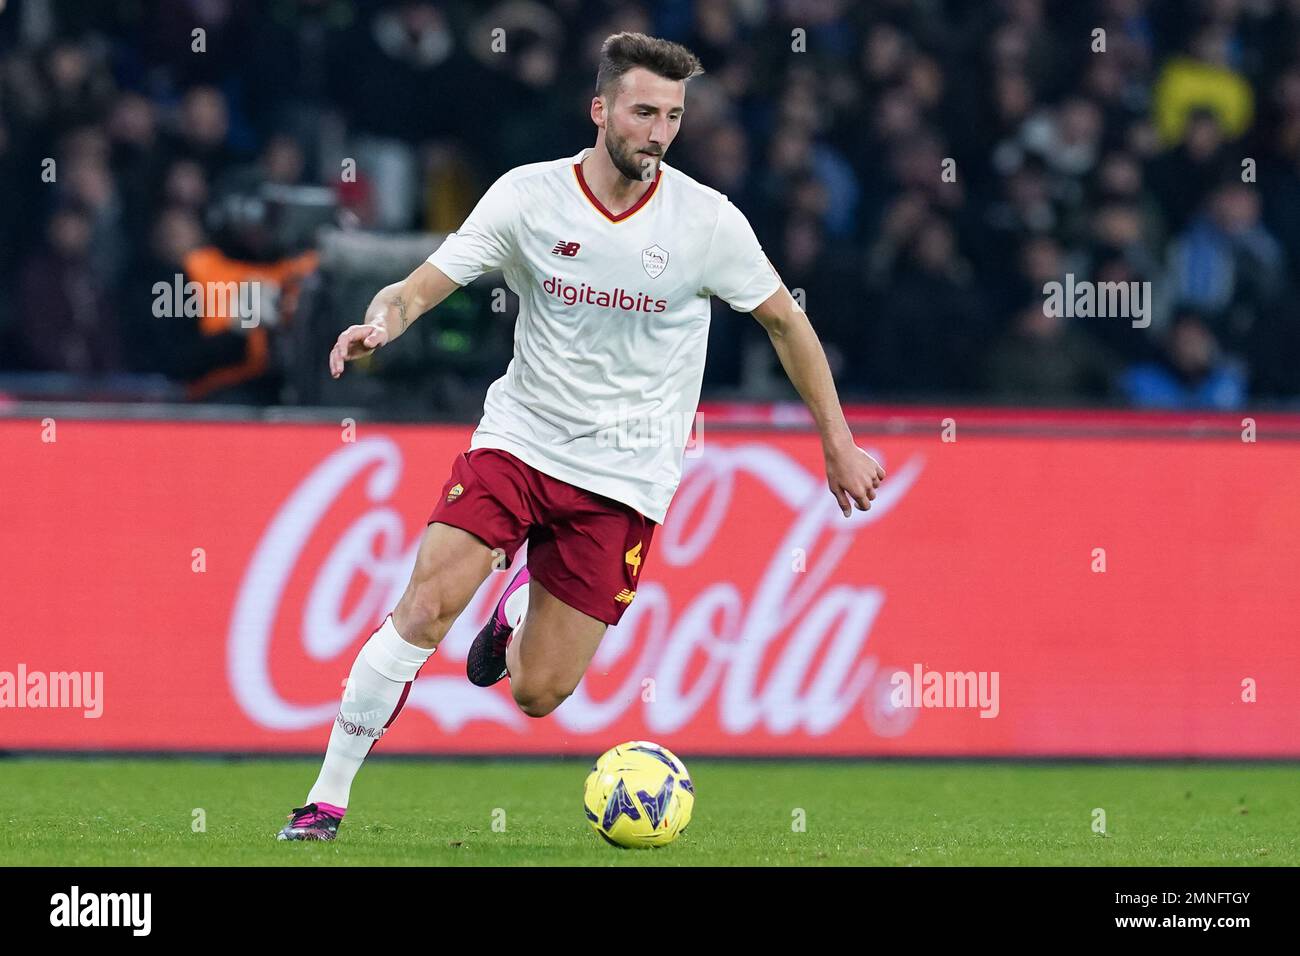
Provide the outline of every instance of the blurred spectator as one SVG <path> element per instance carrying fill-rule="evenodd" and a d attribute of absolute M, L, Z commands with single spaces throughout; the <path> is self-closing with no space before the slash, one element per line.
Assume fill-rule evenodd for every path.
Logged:
<path fill-rule="evenodd" d="M 864 292 L 859 279 L 856 259 L 845 254 L 843 247 L 829 238 L 822 222 L 810 215 L 795 215 L 787 221 L 779 250 L 784 282 L 811 316 L 835 373 L 845 381 L 861 387 L 875 385 L 868 377 L 870 359 L 865 350 L 872 318 L 863 307 Z"/>
<path fill-rule="evenodd" d="M 419 167 L 416 143 L 472 127 L 473 106 L 477 101 L 479 72 L 462 48 L 444 10 L 433 3 L 410 1 L 381 6 L 348 35 L 340 62 L 342 74 L 336 87 L 339 105 L 354 134 L 352 150 L 358 166 L 364 168 L 374 183 L 375 216 L 380 229 L 404 229 L 413 226 L 419 190 Z M 500 127 L 499 122 L 486 126 L 484 132 Z M 489 37 L 477 38 L 485 44 Z"/>
<path fill-rule="evenodd" d="M 209 194 L 209 179 L 203 168 L 196 161 L 181 158 L 170 165 L 164 175 L 162 187 L 162 200 L 168 203 L 185 207 L 200 213 L 207 205 Z"/>
<path fill-rule="evenodd" d="M 208 86 L 194 87 L 186 93 L 182 101 L 175 128 L 168 133 L 167 149 L 172 157 L 191 160 L 202 169 L 210 182 L 237 161 L 234 153 L 227 143 L 229 129 L 229 114 L 225 97 L 218 89 Z"/>
<path fill-rule="evenodd" d="M 128 348 L 127 362 L 131 370 L 140 373 L 158 372 L 180 383 L 195 381 L 219 368 L 237 366 L 247 351 L 246 337 L 233 330 L 204 334 L 201 318 L 173 308 L 161 307 L 160 302 L 169 301 L 177 287 L 183 289 L 189 278 L 184 271 L 184 263 L 190 254 L 203 245 L 203 235 L 199 222 L 192 212 L 178 205 L 164 210 L 152 227 L 148 248 L 133 265 L 122 295 L 120 313 L 123 317 L 123 339 Z"/>
<path fill-rule="evenodd" d="M 1071 97 L 1054 109 L 1040 111 L 1027 119 L 1019 132 L 1018 141 L 1012 148 L 1038 156 L 1050 172 L 1063 178 L 1074 180 L 1090 173 L 1098 159 L 1102 131 L 1102 114 L 1094 102 L 1082 97 Z"/>
<path fill-rule="evenodd" d="M 1134 406 L 1144 408 L 1233 410 L 1245 404 L 1246 382 L 1242 364 L 1225 356 L 1214 336 L 1202 318 L 1193 311 L 1182 311 L 1175 319 L 1169 334 L 1165 352 L 1158 361 L 1139 364 L 1127 370 L 1121 380 L 1124 393 Z"/>
<path fill-rule="evenodd" d="M 101 281 L 110 286 L 115 285 L 125 264 L 128 250 L 123 207 L 117 184 L 109 165 L 109 146 L 106 138 L 95 126 L 79 129 L 65 137 L 60 153 L 61 176 L 57 183 L 56 194 L 70 198 L 91 217 L 92 234 L 89 252 L 92 266 Z"/>
<path fill-rule="evenodd" d="M 1180 229 L 1213 188 L 1234 172 L 1234 162 L 1225 144 L 1220 121 L 1209 111 L 1198 111 L 1188 120 L 1186 137 L 1175 149 L 1159 157 L 1152 165 L 1150 181 L 1174 229 Z"/>
<path fill-rule="evenodd" d="M 271 231 L 266 202 L 252 193 L 233 192 L 222 198 L 216 218 L 219 241 L 191 250 L 182 259 L 184 277 L 197 285 L 205 299 L 198 327 L 203 337 L 221 337 L 222 344 L 210 343 L 201 351 L 208 355 L 221 351 L 230 332 L 244 337 L 245 346 L 236 361 L 209 370 L 187 382 L 187 395 L 192 399 L 215 398 L 246 403 L 273 403 L 280 383 L 270 349 L 270 330 L 292 319 L 302 279 L 315 270 L 319 259 L 315 252 L 289 254 L 279 250 Z M 235 290 L 214 296 L 214 290 Z"/>
<path fill-rule="evenodd" d="M 58 208 L 49 220 L 42 248 L 31 255 L 22 270 L 19 287 L 18 332 L 27 366 L 32 370 L 85 374 L 114 372 L 121 370 L 121 338 L 104 285 L 92 267 L 93 217 L 91 211 L 72 201 Z"/>
<path fill-rule="evenodd" d="M 1211 194 L 1206 208 L 1172 244 L 1170 257 L 1171 281 L 1177 301 L 1205 312 L 1221 333 L 1229 335 L 1233 346 L 1239 345 L 1259 309 L 1272 305 L 1285 289 L 1285 261 L 1280 245 L 1261 222 L 1260 201 L 1254 187 L 1231 180 Z"/>
<path fill-rule="evenodd" d="M 1188 54 L 1173 57 L 1163 67 L 1153 88 L 1154 108 L 1157 130 L 1164 144 L 1173 145 L 1181 142 L 1190 117 L 1195 113 L 1205 111 L 1217 118 L 1228 138 L 1235 139 L 1247 130 L 1253 117 L 1254 99 L 1252 88 L 1246 78 L 1231 67 L 1229 52 L 1229 32 L 1222 23 L 1210 23 L 1194 35 Z"/>
<path fill-rule="evenodd" d="M 104 63 L 94 55 L 87 45 L 68 38 L 55 42 L 40 64 L 40 89 L 30 91 L 42 116 L 42 122 L 48 134 L 54 135 L 97 120 L 107 109 L 111 88 L 111 81 Z"/>
<path fill-rule="evenodd" d="M 1204 383 L 1221 365 L 1196 373 L 1195 353 L 1225 351 L 1251 401 L 1300 402 L 1300 327 L 1290 309 L 1300 265 L 1300 9 L 1297 0 L 881 1 L 672 0 L 658 4 L 585 0 L 276 0 L 146 0 L 134 3 L 14 0 L 0 25 L 0 177 L 17 185 L 0 209 L 0 307 L 1 363 L 63 370 L 164 372 L 203 400 L 281 401 L 275 349 L 291 347 L 270 322 L 244 329 L 230 314 L 164 320 L 152 312 L 157 281 L 255 281 L 282 294 L 271 314 L 290 322 L 295 291 L 314 261 L 301 245 L 276 249 L 272 226 L 231 235 L 226 226 L 268 186 L 334 197 L 348 226 L 386 231 L 455 229 L 488 185 L 507 168 L 574 154 L 595 136 L 588 116 L 599 44 L 611 32 L 640 29 L 691 44 L 708 71 L 691 84 L 684 124 L 667 162 L 729 196 L 748 216 L 788 286 L 802 290 L 846 396 L 1074 402 L 1147 399 L 1112 385 L 1121 364 Z M 727 309 L 715 313 L 707 381 L 740 396 L 770 395 L 779 376 L 763 337 Z M 1150 283 L 1152 325 L 1043 317 L 1043 286 L 1067 276 L 1099 282 Z M 464 388 L 440 367 L 425 369 L 427 395 Z M 1170 326 L 1174 306 L 1195 310 L 1210 344 L 1186 317 Z M 322 315 L 342 328 L 352 317 Z"/>
<path fill-rule="evenodd" d="M 164 161 L 159 148 L 157 108 L 148 98 L 133 92 L 124 92 L 116 98 L 104 125 L 110 145 L 109 161 L 122 203 L 122 226 L 127 235 L 140 235 L 147 229 L 153 214 L 154 194 L 164 169 Z"/>
<path fill-rule="evenodd" d="M 1051 404 L 1069 404 L 1083 400 L 1095 402 L 1111 397 L 1118 366 L 1114 359 L 1086 334 L 1073 327 L 1070 320 L 1049 314 L 1040 300 L 1027 305 L 1017 313 L 1012 329 L 993 350 L 985 374 L 990 393 L 999 400 L 1030 405 Z"/>
<path fill-rule="evenodd" d="M 1131 204 L 1140 221 L 1138 231 L 1144 246 L 1151 250 L 1162 249 L 1166 238 L 1164 215 L 1157 200 L 1146 187 L 1144 171 L 1140 159 L 1131 152 L 1117 149 L 1106 155 L 1098 166 L 1090 191 L 1097 200 L 1103 202 L 1120 202 Z"/>
<path fill-rule="evenodd" d="M 1089 274 L 1100 288 L 1116 288 L 1120 282 L 1132 289 L 1138 288 L 1135 284 L 1147 283 L 1140 292 L 1146 310 L 1145 321 L 1135 316 L 1113 316 L 1095 321 L 1089 328 L 1092 338 L 1110 352 L 1118 360 L 1130 362 L 1152 359 L 1158 351 L 1154 338 L 1166 327 L 1170 305 L 1167 293 L 1167 283 L 1149 280 L 1149 274 L 1135 268 L 1133 261 L 1119 249 L 1098 249 Z M 1135 317 L 1140 324 L 1134 327 Z"/>
<path fill-rule="evenodd" d="M 471 34 L 477 41 L 470 44 L 470 51 L 482 68 L 477 72 L 479 93 L 488 102 L 509 103 L 515 114 L 515 122 L 495 124 L 482 132 L 484 139 L 490 143 L 489 154 L 508 164 L 492 171 L 498 174 L 509 168 L 507 157 L 560 156 L 577 152 L 576 144 L 584 141 L 591 126 L 586 107 L 591 84 L 566 74 L 564 59 L 564 25 L 558 14 L 531 0 L 506 0 L 485 13 Z M 504 48 L 491 44 L 492 31 L 504 31 Z"/>
<path fill-rule="evenodd" d="M 979 370 L 971 360 L 984 347 L 985 317 L 970 264 L 960 256 L 952 227 L 940 218 L 928 218 L 916 226 L 906 250 L 872 308 L 877 336 L 873 353 L 875 377 L 880 387 L 893 393 L 912 391 L 936 394 L 948 389 L 969 389 L 979 384 Z"/>

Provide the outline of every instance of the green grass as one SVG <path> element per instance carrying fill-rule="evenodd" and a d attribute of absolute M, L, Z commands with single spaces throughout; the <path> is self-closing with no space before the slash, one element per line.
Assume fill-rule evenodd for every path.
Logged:
<path fill-rule="evenodd" d="M 23 865 L 1293 865 L 1300 863 L 1300 769 L 1292 765 L 1106 765 L 1096 764 L 720 762 L 691 761 L 698 801 L 691 827 L 674 845 L 656 851 L 620 851 L 606 845 L 588 828 L 579 805 L 587 764 L 573 761 L 369 761 L 353 789 L 350 814 L 334 844 L 277 844 L 273 835 L 316 776 L 316 760 L 73 759 L 16 758 L 0 760 L 0 866 Z M 1092 832 L 1093 808 L 1105 809 L 1107 834 Z M 206 812 L 206 832 L 192 832 L 193 809 Z M 795 808 L 806 813 L 806 832 L 792 832 Z M 505 832 L 493 831 L 495 809 L 505 810 Z"/>

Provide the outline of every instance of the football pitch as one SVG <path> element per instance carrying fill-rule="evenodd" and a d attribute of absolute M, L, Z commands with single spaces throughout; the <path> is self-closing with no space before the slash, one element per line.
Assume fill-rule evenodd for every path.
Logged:
<path fill-rule="evenodd" d="M 693 822 L 675 844 L 659 850 L 619 850 L 606 845 L 585 823 L 580 798 L 589 764 L 572 760 L 368 760 L 353 789 L 350 812 L 335 843 L 278 843 L 274 838 L 290 807 L 299 805 L 319 766 L 314 759 L 148 759 L 0 758 L 0 866 L 85 865 L 615 865 L 1295 865 L 1300 862 L 1300 795 L 1295 764 L 1113 764 L 925 762 L 687 761 L 698 793 Z"/>

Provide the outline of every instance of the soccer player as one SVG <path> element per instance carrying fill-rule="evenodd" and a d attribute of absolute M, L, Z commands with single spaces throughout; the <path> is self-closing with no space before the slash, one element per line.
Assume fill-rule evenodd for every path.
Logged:
<path fill-rule="evenodd" d="M 488 575 L 528 542 L 527 567 L 518 571 L 467 656 L 468 679 L 486 687 L 508 676 L 514 700 L 528 717 L 547 716 L 576 688 L 608 625 L 616 624 L 633 599 L 653 540 L 679 482 L 686 437 L 673 443 L 619 440 L 619 436 L 693 419 L 699 401 L 712 295 L 760 321 L 821 434 L 828 485 L 845 516 L 868 509 L 885 472 L 850 436 L 819 339 L 765 256 L 745 216 L 724 196 L 662 162 L 681 125 L 687 81 L 702 71 L 696 57 L 681 45 L 635 33 L 618 33 L 604 42 L 590 114 L 597 129 L 595 146 L 571 157 L 514 168 L 491 186 L 461 227 L 404 280 L 379 291 L 361 323 L 342 331 L 329 357 L 330 374 L 398 338 L 421 315 L 488 270 L 500 269 L 520 301 L 512 362 L 486 394 L 483 416 L 467 451 L 456 458 L 427 524 L 410 581 L 398 604 L 363 646 L 353 666 L 319 777 L 279 838 L 333 840 L 348 804 L 351 784 L 365 757 L 402 708 L 410 684 Z"/>

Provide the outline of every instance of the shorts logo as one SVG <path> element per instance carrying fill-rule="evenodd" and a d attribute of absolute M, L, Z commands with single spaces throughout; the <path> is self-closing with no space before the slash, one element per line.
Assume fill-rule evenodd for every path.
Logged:
<path fill-rule="evenodd" d="M 656 278 L 665 271 L 669 258 L 669 253 L 657 244 L 642 251 L 642 264 L 647 274 L 652 278 Z"/>
<path fill-rule="evenodd" d="M 464 490 L 463 484 L 458 483 L 451 488 L 447 495 L 446 500 L 449 504 L 461 496 Z"/>
<path fill-rule="evenodd" d="M 639 568 L 642 562 L 641 553 L 643 543 L 639 541 L 636 546 L 629 550 L 625 554 L 625 562 L 633 568 L 632 573 L 634 578 L 639 572 Z"/>
<path fill-rule="evenodd" d="M 624 589 L 614 596 L 615 601 L 623 604 L 630 605 L 635 597 L 636 592 Z"/>

